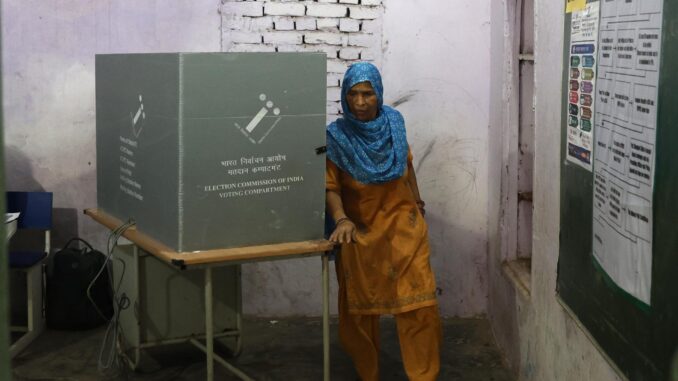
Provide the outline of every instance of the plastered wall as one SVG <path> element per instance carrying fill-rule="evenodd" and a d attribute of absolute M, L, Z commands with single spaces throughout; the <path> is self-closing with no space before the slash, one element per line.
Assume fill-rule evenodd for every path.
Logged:
<path fill-rule="evenodd" d="M 488 189 L 499 184 L 488 176 L 489 2 L 464 0 L 460 2 L 387 0 L 297 2 L 247 1 L 248 13 L 235 14 L 241 2 L 211 0 L 159 2 L 109 1 L 46 2 L 30 1 L 3 2 L 3 86 L 4 92 L 7 183 L 10 190 L 47 190 L 55 192 L 55 247 L 74 235 L 85 237 L 103 250 L 107 233 L 82 215 L 82 209 L 96 205 L 95 156 L 94 53 L 243 50 L 272 49 L 292 51 L 319 47 L 328 53 L 328 113 L 336 116 L 341 73 L 351 60 L 370 59 L 383 68 L 387 102 L 396 105 L 404 114 L 420 180 L 422 193 L 427 203 L 434 266 L 439 283 L 442 312 L 447 315 L 473 316 L 485 313 L 487 298 L 486 254 Z M 243 289 L 246 313 L 265 316 L 320 315 L 320 264 L 318 258 L 247 265 L 243 267 Z"/>
<path fill-rule="evenodd" d="M 415 166 L 422 197 L 427 203 L 427 219 L 432 250 L 432 263 L 437 276 L 441 308 L 444 314 L 456 316 L 473 316 L 485 313 L 487 304 L 487 238 L 489 190 L 500 186 L 499 179 L 490 177 L 488 173 L 489 116 L 490 62 L 490 1 L 421 1 L 393 0 L 386 2 L 383 31 L 383 68 L 387 102 L 397 105 L 407 121 L 408 137 L 415 159 Z"/>

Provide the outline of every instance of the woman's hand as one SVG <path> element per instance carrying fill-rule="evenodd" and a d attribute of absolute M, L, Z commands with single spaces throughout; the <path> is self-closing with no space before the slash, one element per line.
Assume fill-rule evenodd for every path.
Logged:
<path fill-rule="evenodd" d="M 336 227 L 332 234 L 330 235 L 329 240 L 332 242 L 341 244 L 346 243 L 353 243 L 357 241 L 356 236 L 357 230 L 355 225 L 350 219 L 346 218 L 342 218 L 337 221 Z"/>
<path fill-rule="evenodd" d="M 422 200 L 417 200 L 416 203 L 417 207 L 422 215 L 423 216 L 425 216 L 425 202 Z"/>
<path fill-rule="evenodd" d="M 328 211 L 335 221 L 336 228 L 329 237 L 329 241 L 340 244 L 357 242 L 356 237 L 357 230 L 355 225 L 345 214 L 341 197 L 339 193 L 335 191 L 328 190 L 326 193 L 327 207 Z"/>
<path fill-rule="evenodd" d="M 418 187 L 414 168 L 411 160 L 408 160 L 408 182 L 416 203 L 417 207 L 422 215 L 424 217 L 426 213 L 425 208 L 425 202 L 421 198 Z"/>

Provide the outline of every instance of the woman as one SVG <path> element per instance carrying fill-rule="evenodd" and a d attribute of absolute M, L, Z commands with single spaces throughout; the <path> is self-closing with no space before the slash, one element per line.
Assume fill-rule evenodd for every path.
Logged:
<path fill-rule="evenodd" d="M 336 227 L 330 236 L 331 241 L 342 244 L 340 255 L 336 263 L 339 286 L 339 334 L 341 343 L 352 359 L 362 381 L 379 381 L 379 314 L 391 314 L 395 316 L 405 370 L 410 380 L 422 381 L 435 380 L 439 371 L 439 353 L 441 334 L 435 291 L 435 280 L 430 266 L 427 226 L 424 220 L 424 203 L 420 198 L 405 132 L 404 120 L 399 112 L 383 104 L 383 88 L 379 71 L 373 64 L 360 62 L 352 65 L 346 72 L 342 87 L 342 107 L 344 116 L 327 126 L 327 163 L 326 180 L 328 212 L 335 222 Z"/>

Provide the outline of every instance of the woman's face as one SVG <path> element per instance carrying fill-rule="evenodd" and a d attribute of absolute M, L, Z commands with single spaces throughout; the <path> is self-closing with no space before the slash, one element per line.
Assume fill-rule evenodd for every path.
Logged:
<path fill-rule="evenodd" d="M 346 99 L 351 112 L 359 121 L 366 122 L 376 119 L 378 111 L 378 98 L 370 82 L 362 82 L 355 85 L 348 91 Z"/>

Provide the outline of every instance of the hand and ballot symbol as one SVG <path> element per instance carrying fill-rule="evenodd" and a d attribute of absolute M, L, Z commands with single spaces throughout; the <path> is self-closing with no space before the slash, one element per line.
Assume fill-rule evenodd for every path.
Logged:
<path fill-rule="evenodd" d="M 132 132 L 135 138 L 138 138 L 144 126 L 146 115 L 144 110 L 143 99 L 142 95 L 140 93 L 138 97 L 139 105 L 136 112 L 130 113 L 130 116 L 132 124 Z"/>
<path fill-rule="evenodd" d="M 262 107 L 260 109 L 252 118 L 244 128 L 236 121 L 235 126 L 254 144 L 261 144 L 276 126 L 282 118 L 280 115 L 281 109 L 275 106 L 274 102 L 268 99 L 267 95 L 263 93 L 259 95 L 259 99 L 262 103 Z"/>

